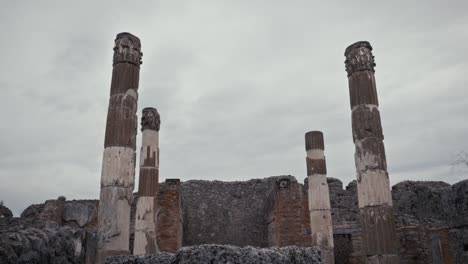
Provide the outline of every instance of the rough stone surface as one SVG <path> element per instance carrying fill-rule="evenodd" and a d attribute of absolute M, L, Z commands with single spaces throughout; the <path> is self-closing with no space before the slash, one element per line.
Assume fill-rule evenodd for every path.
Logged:
<path fill-rule="evenodd" d="M 468 180 L 465 180 L 452 185 L 450 195 L 450 202 L 453 208 L 450 215 L 450 224 L 455 227 L 461 227 L 468 228 Z M 468 237 L 467 235 L 465 238 L 468 248 Z M 468 249 L 467 247 L 467 253 Z"/>
<path fill-rule="evenodd" d="M 106 263 L 109 264 L 187 264 L 210 263 L 250 264 L 289 264 L 322 263 L 318 249 L 292 246 L 288 247 L 264 249 L 252 247 L 240 247 L 224 245 L 212 245 L 203 245 L 181 248 L 175 255 L 165 254 L 161 254 L 144 257 L 127 257 L 125 256 L 109 258 Z"/>
<path fill-rule="evenodd" d="M 40 204 L 33 204 L 29 206 L 24 210 L 23 211 L 20 216 L 22 218 L 34 218 L 38 216 L 40 214 L 44 207 L 44 203 Z"/>
<path fill-rule="evenodd" d="M 91 201 L 87 202 L 81 201 L 73 201 L 65 203 L 62 217 L 63 221 L 68 222 L 74 222 L 80 227 L 88 226 L 94 222 L 95 224 L 97 221 L 97 206 L 95 202 Z"/>
<path fill-rule="evenodd" d="M 405 181 L 397 184 L 392 187 L 392 193 L 395 211 L 396 212 L 399 226 L 415 226 L 434 227 L 447 226 L 448 224 L 449 217 L 451 217 L 453 208 L 450 199 L 451 185 L 443 182 L 419 182 Z"/>
<path fill-rule="evenodd" d="M 84 263 L 86 256 L 85 248 L 86 230 L 67 227 L 36 228 L 32 222 L 18 218 L 12 219 L 8 219 L 2 218 L 0 226 L 0 263 L 4 264 L 23 263 L 52 264 Z M 2 221 L 10 221 L 6 223 Z"/>
<path fill-rule="evenodd" d="M 2 204 L 0 204 L 0 218 L 4 217 L 5 218 L 9 218 L 13 217 L 13 215 L 10 209 Z"/>
<path fill-rule="evenodd" d="M 440 253 L 451 256 L 451 263 L 468 263 L 468 179 L 452 185 L 440 182 L 402 182 L 392 187 L 392 192 L 398 236 L 402 246 L 400 252 L 403 263 L 431 263 L 433 257 Z M 266 179 L 227 183 L 219 182 L 195 181 L 181 182 L 181 191 L 184 198 L 182 211 L 185 219 L 194 222 L 184 223 L 184 237 L 183 246 L 187 246 L 187 240 L 193 243 L 205 244 L 216 238 L 219 244 L 228 244 L 232 241 L 239 243 L 258 243 L 260 248 L 272 245 L 267 233 L 275 231 L 269 228 L 272 215 L 263 215 L 273 211 L 274 206 L 276 181 L 287 177 L 273 177 Z M 335 257 L 338 263 L 363 263 L 362 240 L 358 215 L 356 181 L 351 182 L 344 190 L 342 181 L 332 178 L 327 178 L 330 191 L 334 237 L 336 242 Z M 0 229 L 3 233 L 24 230 L 30 228 L 45 229 L 47 225 L 50 229 L 59 228 L 60 225 L 41 218 L 44 204 L 36 204 L 25 209 L 21 218 L 0 218 Z M 88 231 L 86 237 L 86 259 L 90 258 L 96 248 L 96 237 L 92 235 L 96 228 L 96 222 L 92 221 L 82 227 Z M 98 206 L 98 200 L 65 201 L 64 211 L 73 210 L 81 211 L 81 205 Z M 236 240 L 218 234 L 212 238 L 212 230 L 223 230 L 224 227 Z M 238 206 L 236 218 L 223 217 L 234 206 Z M 62 216 L 62 225 L 79 228 L 75 220 L 68 221 Z M 250 209 L 249 200 L 255 208 L 264 211 L 258 212 Z M 440 240 L 442 252 L 438 252 L 436 246 Z M 221 188 L 223 190 L 209 190 L 213 187 Z M 135 203 L 131 208 L 135 212 Z M 130 229 L 135 224 L 132 220 Z M 295 178 L 289 177 L 294 182 Z M 306 202 L 303 207 L 308 207 Z M 196 223 L 201 223 L 200 228 Z M 308 188 L 303 186 L 304 191 Z"/>
<path fill-rule="evenodd" d="M 276 185 L 276 177 L 263 179 L 257 179 L 241 182 L 231 182 L 211 181 L 193 180 L 182 183 L 184 235 L 183 240 L 183 245 L 187 246 L 210 243 L 215 244 L 229 244 L 239 246 L 244 246 L 248 245 L 260 247 L 268 247 L 268 235 L 267 224 L 269 216 L 273 206 L 270 202 Z"/>

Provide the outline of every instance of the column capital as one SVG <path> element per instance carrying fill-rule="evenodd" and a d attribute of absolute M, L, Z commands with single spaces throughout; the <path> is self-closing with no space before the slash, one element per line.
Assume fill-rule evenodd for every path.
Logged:
<path fill-rule="evenodd" d="M 375 72 L 374 68 L 376 64 L 375 65 L 374 57 L 372 53 L 372 47 L 369 42 L 365 41 L 359 41 L 347 47 L 344 54 L 346 58 L 345 62 L 346 70 L 349 76 L 356 72 L 363 71 L 368 71 Z"/>
<path fill-rule="evenodd" d="M 161 124 L 160 115 L 156 108 L 151 107 L 147 107 L 142 110 L 141 125 L 141 129 L 142 131 L 148 129 L 158 131 L 160 130 L 160 122 Z"/>
<path fill-rule="evenodd" d="M 120 63 L 129 63 L 139 67 L 142 62 L 141 58 L 143 54 L 141 51 L 141 43 L 139 38 L 131 34 L 126 32 L 121 33 L 117 34 L 115 41 L 113 61 L 113 65 Z"/>

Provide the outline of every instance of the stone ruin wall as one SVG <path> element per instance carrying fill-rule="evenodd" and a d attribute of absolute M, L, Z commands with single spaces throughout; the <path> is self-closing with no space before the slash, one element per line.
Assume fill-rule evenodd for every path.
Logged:
<path fill-rule="evenodd" d="M 181 246 L 189 246 L 209 243 L 261 247 L 296 245 L 308 246 L 310 231 L 307 215 L 307 185 L 299 184 L 293 176 L 282 176 L 239 182 L 228 182 L 193 180 L 182 183 L 170 180 L 171 188 L 165 182 L 160 185 L 158 216 L 159 224 L 158 242 L 165 251 L 175 252 Z M 452 185 L 441 182 L 401 182 L 392 187 L 392 192 L 397 230 L 401 246 L 401 263 L 468 263 L 468 180 Z M 86 200 L 70 201 L 48 200 L 44 204 L 32 205 L 22 212 L 21 218 L 0 218 L 0 232 L 6 233 L 13 230 L 10 226 L 18 226 L 17 230 L 33 227 L 49 229 L 55 227 L 70 235 L 75 244 L 73 252 L 90 264 L 96 249 L 97 200 Z M 345 189 L 340 179 L 328 178 L 331 201 L 336 263 L 362 263 L 362 254 L 356 188 L 356 181 L 351 182 Z M 286 188 L 280 189 L 279 180 L 287 180 L 290 185 Z M 79 239 L 80 253 L 76 253 L 77 243 Z M 52 238 L 65 236 L 50 233 Z M 0 247 L 5 247 L 5 241 L 1 241 Z M 165 235 L 163 230 L 170 230 Z"/>

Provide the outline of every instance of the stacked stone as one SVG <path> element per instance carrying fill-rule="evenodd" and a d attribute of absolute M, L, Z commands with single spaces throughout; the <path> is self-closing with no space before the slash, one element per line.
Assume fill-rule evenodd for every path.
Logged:
<path fill-rule="evenodd" d="M 360 219 L 362 227 L 363 243 L 367 258 L 367 263 L 398 263 L 398 247 L 393 214 L 392 201 L 384 147 L 382 130 L 374 74 L 374 59 L 370 42 L 360 41 L 349 46 L 345 52 L 346 59 L 345 63 L 348 76 L 352 116 L 352 124 L 353 140 L 355 144 L 355 162 L 357 174 L 358 192 L 358 200 L 360 211 Z"/>
<path fill-rule="evenodd" d="M 326 175 L 327 173 L 324 152 L 324 144 L 323 133 L 319 131 L 311 131 L 305 134 L 305 146 L 307 154 L 306 160 L 308 180 L 308 199 L 309 207 L 312 242 L 312 246 L 318 246 L 321 250 L 322 258 L 324 263 L 330 264 L 334 263 L 334 251 L 333 234 L 329 190 Z"/>
<path fill-rule="evenodd" d="M 135 224 L 134 255 L 145 255 L 154 254 L 159 251 L 157 244 L 156 233 L 156 215 L 158 187 L 159 163 L 159 140 L 160 116 L 157 109 L 149 107 L 143 109 L 141 121 L 142 139 L 142 143 L 140 155 L 140 168 L 139 177 L 138 200 L 136 210 Z"/>
<path fill-rule="evenodd" d="M 274 200 L 273 225 L 272 225 L 271 246 L 277 247 L 294 246 L 310 247 L 311 243 L 310 236 L 307 232 L 310 225 L 309 221 L 304 221 L 304 215 L 308 212 L 303 212 L 308 209 L 304 208 L 306 197 L 303 192 L 301 184 L 299 184 L 293 176 L 283 176 L 276 181 L 276 192 Z"/>
<path fill-rule="evenodd" d="M 98 216 L 98 250 L 97 263 L 104 263 L 106 257 L 114 255 L 130 254 L 129 247 L 130 208 L 133 197 L 135 170 L 135 157 L 137 126 L 137 107 L 139 76 L 142 54 L 140 40 L 136 37 L 129 33 L 119 33 L 115 40 L 110 98 L 107 118 L 101 180 L 100 202 Z"/>

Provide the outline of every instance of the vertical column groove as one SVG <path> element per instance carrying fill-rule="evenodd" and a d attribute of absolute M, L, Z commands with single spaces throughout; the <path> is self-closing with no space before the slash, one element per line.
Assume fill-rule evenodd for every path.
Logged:
<path fill-rule="evenodd" d="M 349 90 L 352 116 L 352 133 L 355 146 L 355 162 L 357 177 L 358 198 L 362 231 L 363 243 L 367 263 L 384 263 L 388 264 L 399 263 L 398 252 L 398 241 L 394 224 L 394 219 L 390 186 L 383 141 L 384 137 L 382 130 L 374 72 L 375 63 L 371 45 L 365 41 L 360 41 L 349 46 L 345 52 L 345 64 L 348 75 Z"/>
<path fill-rule="evenodd" d="M 326 175 L 327 173 L 324 152 L 324 144 L 323 133 L 319 131 L 310 131 L 305 134 L 305 147 L 307 154 L 306 161 L 308 180 L 308 198 L 310 219 L 312 242 L 312 246 L 318 246 L 321 250 L 321 252 L 323 263 L 330 264 L 334 264 L 334 251 L 333 232 L 329 191 Z"/>
<path fill-rule="evenodd" d="M 103 161 L 101 175 L 101 186 L 98 216 L 98 246 L 96 263 L 104 263 L 107 257 L 115 255 L 125 255 L 130 253 L 129 249 L 130 209 L 133 197 L 135 170 L 135 157 L 137 126 L 137 109 L 139 74 L 142 54 L 140 39 L 129 33 L 119 33 L 115 40 L 112 77 L 105 135 Z"/>

